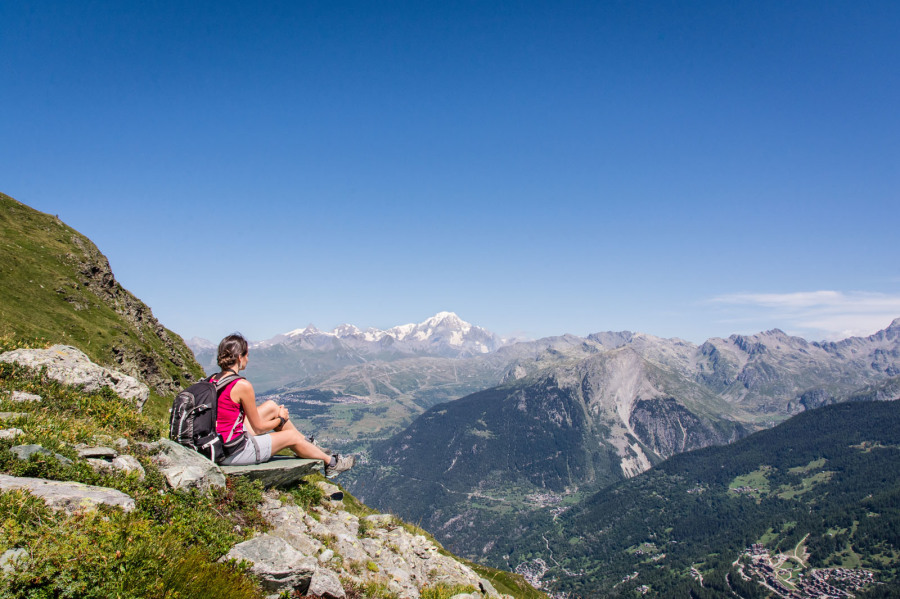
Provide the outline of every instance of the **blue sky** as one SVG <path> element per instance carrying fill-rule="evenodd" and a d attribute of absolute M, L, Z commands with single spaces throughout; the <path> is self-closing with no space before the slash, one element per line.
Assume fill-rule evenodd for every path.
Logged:
<path fill-rule="evenodd" d="M 875 332 L 900 316 L 900 253 L 896 237 L 900 178 L 900 6 L 897 2 L 77 2 L 0 2 L 0 190 L 39 210 L 54 214 L 96 241 L 122 284 L 150 305 L 162 323 L 184 336 L 216 339 L 236 329 L 258 340 L 311 323 L 326 329 L 344 322 L 381 328 L 418 321 L 444 309 L 499 333 L 532 336 L 625 329 L 692 340 L 777 327 L 814 340 Z"/>

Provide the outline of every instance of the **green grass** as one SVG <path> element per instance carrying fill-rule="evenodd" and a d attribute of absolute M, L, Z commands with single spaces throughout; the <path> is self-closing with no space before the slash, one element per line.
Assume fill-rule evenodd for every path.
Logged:
<path fill-rule="evenodd" d="M 174 381 L 180 388 L 202 376 L 202 370 L 180 337 L 149 319 L 151 310 L 113 281 L 107 281 L 109 294 L 103 297 L 94 292 L 88 282 L 99 285 L 104 273 L 91 271 L 92 265 L 108 266 L 108 262 L 91 241 L 53 216 L 36 211 L 0 192 L 0 287 L 0 337 L 42 340 L 41 347 L 57 343 L 78 347 L 97 363 L 119 370 L 129 370 L 120 364 L 120 359 L 137 370 L 155 371 L 159 380 Z M 135 324 L 121 315 L 126 306 L 141 313 L 141 321 Z M 163 336 L 171 342 L 171 350 L 166 346 Z"/>
<path fill-rule="evenodd" d="M 829 482 L 835 473 L 828 471 L 823 471 L 802 479 L 799 485 L 785 485 L 779 488 L 777 496 L 783 499 L 793 499 L 810 491 L 817 485 Z"/>
<path fill-rule="evenodd" d="M 21 492 L 0 492 L 0 552 L 17 547 L 27 549 L 28 557 L 20 568 L 0 579 L 0 597 L 215 597 L 221 593 L 235 597 L 261 597 L 259 587 L 234 565 L 216 563 L 233 545 L 268 527 L 258 510 L 262 487 L 239 478 L 229 479 L 227 488 L 208 491 L 168 491 L 164 477 L 135 442 L 156 440 L 161 434 L 161 424 L 137 412 L 108 389 L 91 394 L 50 380 L 42 373 L 13 364 L 0 363 L 0 411 L 26 412 L 29 417 L 16 424 L 26 432 L 15 440 L 0 440 L 0 472 L 11 475 L 70 481 L 118 489 L 135 499 L 136 509 L 129 513 L 102 507 L 99 511 L 71 516 L 49 510 L 41 501 Z M 95 472 L 71 447 L 76 443 L 95 443 L 97 438 L 128 440 L 130 453 L 136 456 L 146 471 L 146 479 Z M 47 455 L 34 456 L 28 461 L 19 460 L 8 449 L 14 444 L 36 443 L 73 461 L 68 466 Z M 7 398 L 12 390 L 24 390 L 42 395 L 41 403 L 14 404 Z"/>
<path fill-rule="evenodd" d="M 760 497 L 767 496 L 770 492 L 770 484 L 768 475 L 772 468 L 768 466 L 763 466 L 756 470 L 744 475 L 737 476 L 729 484 L 729 490 L 733 490 L 744 487 L 755 490 L 746 494 L 754 497 Z"/>

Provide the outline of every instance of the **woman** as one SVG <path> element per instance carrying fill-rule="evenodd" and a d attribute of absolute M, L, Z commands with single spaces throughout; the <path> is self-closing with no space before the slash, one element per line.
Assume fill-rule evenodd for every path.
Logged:
<path fill-rule="evenodd" d="M 285 448 L 291 449 L 298 457 L 322 460 L 325 464 L 325 476 L 331 478 L 353 466 L 355 462 L 354 456 L 328 455 L 304 437 L 290 421 L 287 409 L 271 400 L 257 406 L 253 386 L 243 377 L 227 385 L 219 397 L 216 428 L 227 444 L 242 435 L 246 437 L 243 447 L 225 458 L 220 465 L 235 465 L 258 464 L 268 461 L 272 455 Z M 222 371 L 211 380 L 215 382 L 230 374 L 237 375 L 246 368 L 248 361 L 248 344 L 242 335 L 236 333 L 223 338 L 218 347 L 217 362 Z"/>

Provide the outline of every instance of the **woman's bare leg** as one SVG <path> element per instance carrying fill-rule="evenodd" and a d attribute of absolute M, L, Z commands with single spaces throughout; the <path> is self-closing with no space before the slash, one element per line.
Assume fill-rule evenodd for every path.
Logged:
<path fill-rule="evenodd" d="M 311 443 L 292 425 L 288 421 L 281 431 L 275 431 L 270 434 L 272 438 L 272 453 L 273 455 L 282 449 L 287 448 L 291 449 L 298 457 L 322 460 L 327 464 L 331 461 L 331 456 L 322 451 L 319 447 Z"/>
<path fill-rule="evenodd" d="M 298 430 L 289 419 L 283 426 L 277 428 L 271 433 L 272 439 L 272 455 L 285 448 L 290 448 L 298 457 L 323 460 L 327 464 L 331 461 L 331 456 L 309 441 Z M 270 399 L 257 407 L 260 417 L 266 420 L 277 418 L 279 406 Z M 255 431 L 249 423 L 249 419 L 245 418 L 244 428 L 252 434 L 258 435 L 267 431 Z"/>

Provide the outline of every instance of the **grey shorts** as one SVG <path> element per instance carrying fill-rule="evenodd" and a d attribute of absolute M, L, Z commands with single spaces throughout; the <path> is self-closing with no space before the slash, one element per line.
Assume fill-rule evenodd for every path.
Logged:
<path fill-rule="evenodd" d="M 242 433 L 248 439 L 240 451 L 225 458 L 219 465 L 252 465 L 266 462 L 271 458 L 272 452 L 272 439 L 270 434 L 257 435 L 255 436 L 247 432 Z"/>

